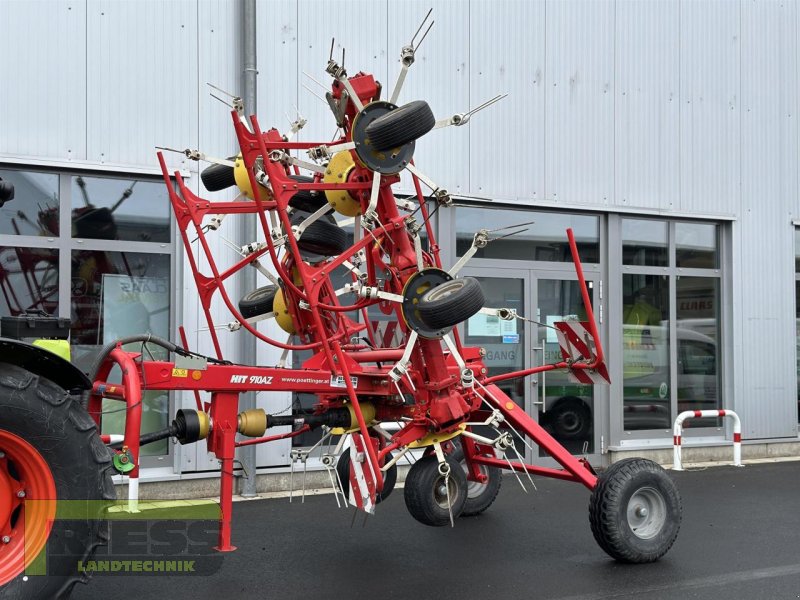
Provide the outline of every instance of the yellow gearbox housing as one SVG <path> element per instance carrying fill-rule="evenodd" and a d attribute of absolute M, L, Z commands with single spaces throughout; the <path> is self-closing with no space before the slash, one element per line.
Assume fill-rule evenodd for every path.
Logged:
<path fill-rule="evenodd" d="M 355 167 L 355 163 L 349 151 L 340 151 L 333 155 L 329 163 L 323 176 L 323 183 L 346 183 L 350 174 Z M 348 190 L 325 190 L 326 199 L 331 206 L 339 213 L 345 216 L 354 217 L 361 213 L 361 204 L 352 196 Z"/>
<path fill-rule="evenodd" d="M 273 301 L 273 310 L 276 314 L 276 321 L 281 328 L 286 332 L 290 334 L 295 334 L 296 332 L 295 326 L 291 315 L 288 310 L 286 303 L 283 289 L 279 289 L 276 294 Z"/>

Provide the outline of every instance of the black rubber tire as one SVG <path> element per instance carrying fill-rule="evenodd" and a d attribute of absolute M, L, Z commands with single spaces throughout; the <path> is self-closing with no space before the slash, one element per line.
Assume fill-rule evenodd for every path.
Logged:
<path fill-rule="evenodd" d="M 274 299 L 278 291 L 278 287 L 273 285 L 266 285 L 258 288 L 248 293 L 240 299 L 238 305 L 239 311 L 243 317 L 248 318 L 259 316 L 268 313 L 273 312 Z"/>
<path fill-rule="evenodd" d="M 652 461 L 639 458 L 629 458 L 613 464 L 599 476 L 597 484 L 590 497 L 589 512 L 591 528 L 595 538 L 602 549 L 613 558 L 623 563 L 646 563 L 656 561 L 671 548 L 679 532 L 682 515 L 681 499 L 676 486 L 665 470 Z M 648 525 L 647 521 L 630 523 L 630 512 L 635 509 L 637 502 L 630 503 L 634 495 L 644 500 L 638 506 L 649 506 L 648 514 L 653 523 Z M 648 503 L 647 497 L 658 500 L 654 504 L 663 503 L 659 509 Z"/>
<path fill-rule="evenodd" d="M 394 464 L 391 468 L 384 472 L 384 486 L 382 491 L 376 494 L 376 505 L 387 499 L 392 492 L 396 484 L 397 476 L 397 468 Z M 337 473 L 345 492 L 349 492 L 350 454 L 347 449 L 339 458 L 336 465 Z M 391 460 L 392 455 L 388 454 L 386 458 L 387 462 Z"/>
<path fill-rule="evenodd" d="M 480 465 L 481 471 L 488 476 L 488 481 L 484 483 L 472 482 L 467 479 L 467 497 L 461 517 L 469 517 L 479 515 L 489 508 L 495 500 L 500 490 L 502 482 L 502 473 L 499 468 Z M 459 463 L 466 476 L 467 470 L 467 466 L 462 447 L 458 446 L 450 456 Z"/>
<path fill-rule="evenodd" d="M 420 317 L 425 324 L 432 329 L 441 329 L 456 325 L 475 315 L 485 305 L 485 298 L 480 284 L 477 279 L 470 277 L 465 277 L 445 282 L 432 288 L 421 297 L 416 307 Z"/>
<path fill-rule="evenodd" d="M 206 189 L 211 192 L 219 191 L 227 189 L 236 185 L 236 181 L 234 175 L 234 168 L 226 165 L 212 164 L 202 170 L 200 176 L 203 183 Z M 232 157 L 227 160 L 235 160 L 237 157 Z"/>
<path fill-rule="evenodd" d="M 436 495 L 438 486 L 443 483 L 443 477 L 438 470 L 439 464 L 436 455 L 429 455 L 418 460 L 410 469 L 407 475 L 404 486 L 404 493 L 406 506 L 410 514 L 419 522 L 429 526 L 439 527 L 450 524 L 450 512 L 447 507 L 446 495 L 442 504 L 438 503 Z M 457 518 L 462 514 L 466 500 L 467 481 L 466 476 L 458 461 L 449 456 L 445 458 L 451 469 L 449 478 L 450 500 L 453 519 Z"/>
<path fill-rule="evenodd" d="M 320 208 L 328 204 L 327 199 L 323 192 L 313 192 L 309 190 L 300 190 L 293 195 L 288 202 L 289 206 L 295 209 L 310 213 L 314 213 Z M 313 183 L 313 178 L 299 175 L 294 175 L 290 178 L 299 183 Z"/>
<path fill-rule="evenodd" d="M 592 411 L 580 398 L 569 397 L 558 400 L 553 407 L 546 412 L 547 420 L 552 429 L 552 433 L 558 440 L 577 440 L 588 439 L 592 430 Z"/>
<path fill-rule="evenodd" d="M 409 142 L 416 140 L 432 130 L 436 122 L 435 116 L 426 101 L 418 100 L 403 105 L 376 119 L 366 127 L 365 132 L 373 148 L 377 150 L 385 150 L 399 147 Z"/>
<path fill-rule="evenodd" d="M 315 221 L 304 230 L 297 242 L 300 249 L 305 251 L 324 256 L 335 256 L 340 254 L 346 250 L 349 246 L 348 241 L 347 232 L 336 224 L 329 221 L 323 218 Z"/>
<path fill-rule="evenodd" d="M 47 576 L 30 577 L 23 581 L 24 572 L 0 588 L 0 599 L 14 599 L 67 598 L 76 583 L 87 583 L 91 574 L 77 571 L 79 562 L 90 560 L 97 548 L 108 542 L 108 523 L 103 518 L 105 502 L 117 499 L 111 478 L 113 471 L 111 454 L 99 437 L 95 423 L 80 403 L 79 397 L 70 395 L 56 384 L 15 365 L 0 362 L 0 428 L 22 438 L 36 449 L 49 466 L 55 482 L 58 501 L 97 500 L 89 509 L 98 518 L 79 520 L 56 519 L 47 542 Z"/>

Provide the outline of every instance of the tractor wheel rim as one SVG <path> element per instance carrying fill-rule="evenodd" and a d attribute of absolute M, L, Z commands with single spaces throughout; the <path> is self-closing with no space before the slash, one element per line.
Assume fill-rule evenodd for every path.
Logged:
<path fill-rule="evenodd" d="M 642 539 L 650 539 L 656 536 L 662 529 L 666 521 L 666 503 L 661 493 L 652 487 L 644 487 L 637 490 L 630 498 L 627 508 L 627 516 L 628 524 L 635 535 Z"/>
<path fill-rule="evenodd" d="M 4 585 L 23 572 L 45 547 L 56 515 L 56 488 L 52 473 L 46 462 L 36 449 L 21 437 L 0 429 L 0 520 L 0 586 Z"/>

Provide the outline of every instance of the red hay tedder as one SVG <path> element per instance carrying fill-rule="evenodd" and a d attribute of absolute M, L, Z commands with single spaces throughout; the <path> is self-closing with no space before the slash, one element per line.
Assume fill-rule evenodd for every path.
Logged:
<path fill-rule="evenodd" d="M 492 229 L 478 230 L 470 250 L 449 270 L 442 265 L 430 218 L 433 211 L 451 206 L 451 196 L 413 165 L 415 143 L 433 128 L 464 125 L 478 109 L 437 121 L 425 101 L 396 104 L 415 51 L 413 43 L 402 50 L 400 76 L 388 100 L 381 100 L 381 85 L 367 72 L 350 76 L 331 55 L 326 71 L 333 79 L 327 98 L 342 135 L 331 143 L 290 141 L 305 122 L 299 117 L 289 134 L 261 129 L 255 114 L 246 119 L 240 98 L 233 98 L 233 124 L 240 148 L 238 156 L 224 161 L 186 150 L 187 157 L 212 162 L 201 178 L 211 192 L 237 186 L 241 194 L 233 201 L 207 201 L 188 190 L 179 172 L 171 176 L 161 153 L 159 159 L 216 356 L 202 356 L 178 344 L 146 334 L 120 340 L 101 349 L 91 380 L 60 358 L 18 341 L 1 340 L 5 355 L 0 366 L 0 534 L 0 596 L 51 597 L 68 593 L 80 573 L 62 577 L 26 577 L 23 570 L 55 533 L 85 539 L 88 550 L 105 538 L 102 515 L 84 522 L 54 520 L 56 502 L 30 504 L 28 500 L 98 499 L 115 497 L 108 474 L 123 473 L 129 478 L 129 509 L 136 510 L 140 447 L 170 437 L 185 445 L 203 440 L 221 462 L 219 551 L 232 551 L 231 518 L 236 447 L 294 437 L 316 428 L 339 443 L 316 446 L 338 499 L 370 514 L 393 491 L 398 461 L 417 449 L 403 488 L 407 509 L 416 520 L 431 526 L 452 525 L 459 516 L 485 512 L 498 494 L 503 469 L 525 477 L 550 477 L 583 484 L 590 492 L 589 511 L 592 531 L 601 548 L 618 561 L 637 563 L 656 561 L 670 549 L 679 531 L 682 504 L 673 482 L 657 464 L 641 459 L 620 460 L 598 476 L 586 460 L 576 458 L 496 385 L 501 381 L 561 368 L 582 384 L 608 381 L 604 357 L 573 233 L 567 232 L 587 320 L 554 323 L 563 358 L 555 363 L 489 377 L 482 348 L 462 345 L 456 325 L 481 312 L 505 320 L 523 319 L 509 308 L 486 308 L 478 280 L 456 275 L 473 254 L 492 241 Z M 231 364 L 222 355 L 210 304 L 217 294 L 234 317 L 228 329 L 243 330 L 284 352 L 277 366 Z M 170 428 L 141 435 L 142 395 L 145 390 L 194 391 L 197 409 L 178 411 Z M 208 240 L 228 215 L 254 215 L 260 226 L 260 240 L 242 240 L 241 257 L 234 265 L 219 267 Z M 241 392 L 299 392 L 317 395 L 314 410 L 284 415 L 238 409 Z M 121 401 L 126 412 L 124 436 L 100 436 L 103 398 Z M 270 282 L 234 302 L 225 285 L 239 271 L 254 268 Z M 395 321 L 403 343 L 387 346 L 366 316 L 371 306 Z M 170 360 L 153 360 L 122 347 L 133 341 L 161 345 L 170 352 Z M 527 464 L 517 443 L 549 454 L 561 468 Z M 396 198 L 391 189 L 408 170 L 417 198 Z M 289 337 L 283 341 L 266 336 L 257 323 L 272 318 Z M 288 351 L 313 351 L 299 369 L 286 368 Z M 345 268 L 350 282 L 336 290 L 330 275 Z M 60 426 L 43 437 L 43 419 L 55 419 Z M 116 366 L 122 370 L 121 384 L 107 381 Z M 342 227 L 352 222 L 352 244 Z M 201 402 L 200 391 L 210 393 L 210 402 Z M 272 427 L 283 427 L 282 433 L 266 435 Z M 426 198 L 421 184 L 433 190 Z"/>

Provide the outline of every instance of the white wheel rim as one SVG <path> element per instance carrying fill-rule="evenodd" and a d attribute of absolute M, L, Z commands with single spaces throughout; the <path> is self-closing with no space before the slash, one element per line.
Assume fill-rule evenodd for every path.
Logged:
<path fill-rule="evenodd" d="M 627 508 L 627 522 L 632 532 L 641 539 L 650 539 L 654 537 L 662 530 L 666 520 L 666 503 L 661 493 L 652 487 L 644 487 L 637 490 L 630 498 Z"/>

